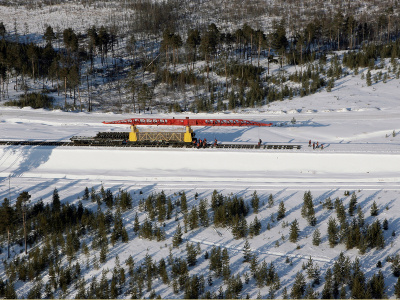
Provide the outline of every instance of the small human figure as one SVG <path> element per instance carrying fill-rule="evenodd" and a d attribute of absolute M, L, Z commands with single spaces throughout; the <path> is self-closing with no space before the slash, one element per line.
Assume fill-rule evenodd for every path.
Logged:
<path fill-rule="evenodd" d="M 323 150 L 323 144 L 321 144 L 321 150 Z"/>
<path fill-rule="evenodd" d="M 312 143 L 310 139 L 309 141 L 309 147 L 311 147 L 311 143 Z"/>
<path fill-rule="evenodd" d="M 319 146 L 319 142 L 317 141 L 316 146 L 318 149 Z"/>
<path fill-rule="evenodd" d="M 259 148 L 262 142 L 262 140 L 260 138 L 258 142 L 258 146 Z"/>
<path fill-rule="evenodd" d="M 217 139 L 215 137 L 214 143 L 214 147 L 217 146 Z"/>
<path fill-rule="evenodd" d="M 313 142 L 313 149 L 315 149 L 315 142 Z"/>

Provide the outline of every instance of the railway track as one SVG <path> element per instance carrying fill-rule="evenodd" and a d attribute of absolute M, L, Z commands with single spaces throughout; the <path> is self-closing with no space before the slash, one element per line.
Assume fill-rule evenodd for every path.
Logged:
<path fill-rule="evenodd" d="M 120 147 L 124 148 L 128 147 L 143 148 L 196 148 L 196 146 L 191 144 L 163 143 L 150 142 L 148 143 L 125 143 L 122 141 L 83 141 L 79 143 L 73 142 L 51 141 L 0 141 L 0 145 L 13 146 L 41 146 L 64 147 L 84 146 L 91 147 L 101 146 L 102 147 Z M 284 150 L 301 149 L 301 145 L 284 144 L 276 145 L 268 144 L 259 146 L 256 144 L 218 144 L 216 145 L 210 144 L 205 148 L 230 149 L 258 149 L 273 150 L 275 149 Z"/>

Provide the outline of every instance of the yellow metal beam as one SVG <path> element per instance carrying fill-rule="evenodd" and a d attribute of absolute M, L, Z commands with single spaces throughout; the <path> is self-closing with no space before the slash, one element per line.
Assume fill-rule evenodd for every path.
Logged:
<path fill-rule="evenodd" d="M 192 135 L 193 131 L 190 126 L 186 126 L 186 131 L 184 135 L 184 142 L 186 142 L 191 143 L 192 141 Z"/>
<path fill-rule="evenodd" d="M 138 128 L 134 125 L 131 125 L 131 132 L 129 134 L 129 141 L 134 142 L 136 142 L 138 140 L 137 137 L 137 133 L 139 132 Z"/>

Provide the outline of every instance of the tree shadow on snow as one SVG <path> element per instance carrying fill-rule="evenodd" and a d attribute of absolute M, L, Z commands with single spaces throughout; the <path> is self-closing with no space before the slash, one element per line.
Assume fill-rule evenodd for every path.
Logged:
<path fill-rule="evenodd" d="M 5 172 L 9 170 L 11 177 L 20 177 L 23 173 L 28 172 L 33 169 L 37 168 L 41 165 L 47 162 L 52 153 L 56 146 L 10 146 L 4 149 L 4 151 L 7 152 L 17 153 L 15 149 L 20 149 L 21 153 L 17 155 L 14 161 L 10 166 L 0 172 Z M 15 164 L 18 164 L 18 161 L 21 161 L 16 169 L 12 169 Z"/>

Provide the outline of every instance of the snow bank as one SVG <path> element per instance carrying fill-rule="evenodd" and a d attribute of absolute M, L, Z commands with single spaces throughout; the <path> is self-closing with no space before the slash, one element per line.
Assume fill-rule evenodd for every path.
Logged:
<path fill-rule="evenodd" d="M 28 146 L 22 147 L 9 146 L 0 148 L 0 176 L 5 177 L 9 175 L 23 177 L 62 178 L 78 179 L 87 178 L 118 179 L 133 180 L 146 178 L 155 182 L 169 179 L 182 177 L 181 181 L 217 181 L 232 180 L 261 182 L 266 181 L 294 181 L 298 182 L 317 181 L 333 182 L 342 181 L 380 182 L 400 179 L 397 168 L 400 164 L 400 155 L 395 154 L 367 153 L 356 154 L 352 153 L 325 153 L 318 150 L 308 153 L 292 151 L 288 152 L 269 152 L 269 150 L 244 150 L 204 149 L 142 149 L 130 148 L 114 149 L 98 147 L 32 147 Z"/>

